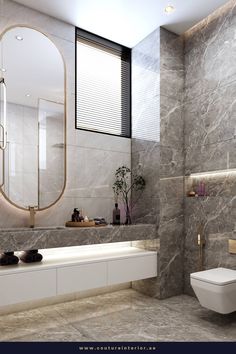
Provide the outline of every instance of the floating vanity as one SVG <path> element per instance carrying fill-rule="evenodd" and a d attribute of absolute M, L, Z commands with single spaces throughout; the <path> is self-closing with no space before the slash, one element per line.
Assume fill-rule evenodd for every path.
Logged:
<path fill-rule="evenodd" d="M 20 263 L 14 266 L 5 266 L 0 268 L 0 309 L 7 306 L 50 298 L 79 292 L 153 277 L 157 277 L 157 252 L 131 246 L 133 241 L 144 240 L 155 240 L 157 236 L 155 225 L 132 225 L 128 226 L 110 226 L 94 228 L 49 228 L 27 229 L 0 229 L 0 248 L 2 252 L 8 250 L 15 251 L 38 248 L 43 255 L 43 262 L 31 264 Z"/>

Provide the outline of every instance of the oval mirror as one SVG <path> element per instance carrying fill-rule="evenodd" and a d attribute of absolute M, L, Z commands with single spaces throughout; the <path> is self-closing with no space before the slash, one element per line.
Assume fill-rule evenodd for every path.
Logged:
<path fill-rule="evenodd" d="M 32 206 L 39 210 L 47 208 L 56 202 L 62 194 L 65 186 L 65 71 L 63 59 L 59 51 L 52 41 L 39 31 L 29 28 L 20 26 L 9 29 L 1 36 L 0 45 L 0 169 L 0 187 L 3 194 L 11 203 L 20 208 L 27 209 Z"/>

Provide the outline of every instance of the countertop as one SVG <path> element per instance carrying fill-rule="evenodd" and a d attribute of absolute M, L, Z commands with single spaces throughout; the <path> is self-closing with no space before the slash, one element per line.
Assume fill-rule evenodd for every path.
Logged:
<path fill-rule="evenodd" d="M 110 225 L 102 227 L 87 227 L 83 228 L 65 227 L 38 227 L 33 229 L 29 228 L 22 228 L 0 229 L 0 252 L 7 251 L 18 251 L 34 249 L 42 249 L 73 246 L 119 242 L 145 240 L 152 240 L 157 238 L 157 226 L 154 224 L 135 224 L 133 225 L 128 225 L 114 226 Z"/>

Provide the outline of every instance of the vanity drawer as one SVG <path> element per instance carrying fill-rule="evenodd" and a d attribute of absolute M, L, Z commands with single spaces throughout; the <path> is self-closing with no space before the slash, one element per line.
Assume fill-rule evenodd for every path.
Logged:
<path fill-rule="evenodd" d="M 153 254 L 153 255 L 125 258 L 127 259 L 113 260 L 108 262 L 108 285 L 116 284 L 148 278 L 157 276 L 157 255 Z"/>
<path fill-rule="evenodd" d="M 98 262 L 96 263 L 92 263 L 75 266 L 62 267 L 57 269 L 57 293 L 58 295 L 86 290 L 94 288 L 97 288 L 106 286 L 107 267 L 106 262 Z"/>
<path fill-rule="evenodd" d="M 19 273 L 15 274 L 1 275 L 0 278 L 0 306 L 2 306 L 25 302 L 50 297 L 56 295 L 56 269 L 51 269 L 52 270 L 33 271 Z"/>

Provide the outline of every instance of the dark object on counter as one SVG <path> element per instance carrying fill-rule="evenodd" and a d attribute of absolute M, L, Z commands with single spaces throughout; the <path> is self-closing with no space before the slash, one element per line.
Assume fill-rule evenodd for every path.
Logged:
<path fill-rule="evenodd" d="M 19 258 L 13 254 L 15 253 L 13 252 L 5 252 L 2 254 L 0 254 L 0 266 L 14 265 L 18 264 L 19 260 Z"/>
<path fill-rule="evenodd" d="M 105 218 L 100 217 L 96 217 L 94 218 L 95 224 L 96 225 L 105 225 L 103 226 L 107 225 L 107 223 L 105 219 Z"/>
<path fill-rule="evenodd" d="M 72 223 L 73 222 L 78 222 L 79 220 L 80 213 L 78 209 L 76 208 L 75 207 L 71 218 Z"/>
<path fill-rule="evenodd" d="M 84 218 L 81 214 L 80 216 L 80 211 L 76 208 L 75 207 L 71 218 L 72 223 L 73 222 L 80 222 L 84 220 Z"/>
<path fill-rule="evenodd" d="M 43 258 L 43 256 L 37 252 L 39 251 L 37 250 L 28 250 L 30 251 L 26 251 L 22 252 L 20 256 L 20 260 L 25 263 L 29 263 L 40 262 Z"/>
<path fill-rule="evenodd" d="M 113 210 L 113 225 L 120 225 L 120 209 L 118 207 L 118 203 L 115 203 L 115 208 Z"/>

